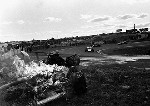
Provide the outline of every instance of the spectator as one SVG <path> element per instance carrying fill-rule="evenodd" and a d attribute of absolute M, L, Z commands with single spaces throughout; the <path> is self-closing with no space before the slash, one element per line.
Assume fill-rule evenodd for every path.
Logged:
<path fill-rule="evenodd" d="M 68 67 L 75 66 L 79 65 L 80 61 L 80 59 L 79 55 L 75 54 L 76 55 L 73 55 L 69 57 L 66 58 L 66 66 Z"/>
<path fill-rule="evenodd" d="M 60 55 L 59 57 L 59 52 L 55 51 L 57 52 L 50 53 L 48 56 L 47 60 L 47 64 L 51 64 L 50 65 L 56 64 L 60 66 L 65 65 L 65 61 Z"/>

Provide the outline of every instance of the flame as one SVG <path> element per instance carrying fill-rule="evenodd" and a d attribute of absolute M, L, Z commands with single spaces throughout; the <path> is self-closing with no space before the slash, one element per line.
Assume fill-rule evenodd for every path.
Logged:
<path fill-rule="evenodd" d="M 12 63 L 9 63 L 9 66 L 6 62 L 5 67 L 6 67 L 5 70 L 3 70 L 3 68 L 1 69 L 2 71 L 6 71 L 6 70 L 9 71 L 8 76 L 9 76 L 13 77 L 12 76 L 16 78 L 23 78 L 21 77 L 32 78 L 34 76 L 35 76 L 39 74 L 47 76 L 52 76 L 54 74 L 60 75 L 60 73 L 62 73 L 66 75 L 67 75 L 67 73 L 69 69 L 67 67 L 63 66 L 59 66 L 55 64 L 53 65 L 48 65 L 44 63 L 41 61 L 38 62 L 40 63 L 37 63 L 33 61 L 32 61 L 27 64 L 16 55 L 17 56 L 12 56 L 14 57 L 10 59 L 13 59 L 13 63 L 11 60 L 10 62 Z"/>

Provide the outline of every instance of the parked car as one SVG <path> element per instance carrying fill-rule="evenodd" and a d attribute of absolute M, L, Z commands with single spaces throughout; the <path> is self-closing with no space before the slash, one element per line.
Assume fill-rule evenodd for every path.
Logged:
<path fill-rule="evenodd" d="M 118 43 L 118 45 L 127 44 L 127 41 L 123 41 L 123 42 Z"/>
<path fill-rule="evenodd" d="M 93 47 L 102 47 L 100 46 L 104 43 L 102 42 L 95 42 L 93 45 Z"/>
<path fill-rule="evenodd" d="M 101 47 L 101 45 L 99 44 L 94 44 L 93 47 Z"/>
<path fill-rule="evenodd" d="M 90 46 L 85 48 L 85 52 L 94 52 L 94 50 L 93 46 Z"/>

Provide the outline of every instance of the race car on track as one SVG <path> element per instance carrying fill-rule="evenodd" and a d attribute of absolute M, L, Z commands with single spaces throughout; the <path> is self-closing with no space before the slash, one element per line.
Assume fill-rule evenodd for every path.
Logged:
<path fill-rule="evenodd" d="M 90 46 L 85 48 L 85 52 L 94 52 L 94 50 L 93 46 Z"/>

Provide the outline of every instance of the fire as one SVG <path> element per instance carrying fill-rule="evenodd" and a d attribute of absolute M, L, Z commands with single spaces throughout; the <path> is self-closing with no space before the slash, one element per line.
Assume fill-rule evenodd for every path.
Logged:
<path fill-rule="evenodd" d="M 3 68 L 0 70 L 4 73 L 8 72 L 7 75 L 12 78 L 13 76 L 16 79 L 24 77 L 27 78 L 32 78 L 34 76 L 38 75 L 38 74 L 51 77 L 51 75 L 52 77 L 55 73 L 57 77 L 62 75 L 63 73 L 66 77 L 68 71 L 70 70 L 67 67 L 63 66 L 59 66 L 55 64 L 53 65 L 48 65 L 44 63 L 41 61 L 38 62 L 40 63 L 37 63 L 33 61 L 32 61 L 27 64 L 23 61 L 25 60 L 23 60 L 16 55 L 17 56 L 13 56 L 13 57 L 9 59 L 12 60 L 8 62 L 10 63 L 6 62 L 5 63 L 5 64 Z"/>

